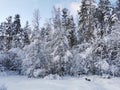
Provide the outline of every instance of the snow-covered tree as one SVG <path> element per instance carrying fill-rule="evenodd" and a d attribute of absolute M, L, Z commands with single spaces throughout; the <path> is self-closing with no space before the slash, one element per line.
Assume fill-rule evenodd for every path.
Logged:
<path fill-rule="evenodd" d="M 30 43 L 31 30 L 30 26 L 28 21 L 27 20 L 25 27 L 23 29 L 23 35 L 24 33 L 22 40 L 23 40 L 24 46 L 27 45 L 31 44 Z"/>
<path fill-rule="evenodd" d="M 34 30 L 36 36 L 35 37 L 33 42 L 30 42 L 32 43 L 24 48 L 24 49 L 26 52 L 26 57 L 23 63 L 23 72 L 29 76 L 27 77 L 35 77 L 35 78 L 39 77 L 43 77 L 48 74 L 50 70 L 49 65 L 50 67 L 50 59 L 51 61 L 49 50 L 47 49 L 49 49 L 48 45 L 50 41 L 48 40 L 50 40 L 51 30 L 52 32 L 51 28 L 51 24 L 47 22 L 45 23 L 45 27 L 41 29 L 41 31 L 39 28 L 36 28 L 35 32 Z M 38 29 L 40 30 L 38 30 L 36 30 Z M 36 31 L 40 31 L 38 32 Z"/>
<path fill-rule="evenodd" d="M 23 46 L 21 40 L 21 33 L 24 31 L 21 29 L 20 16 L 19 14 L 16 14 L 14 18 L 13 27 L 13 34 L 12 47 L 17 48 L 17 47 L 22 48 Z"/>
<path fill-rule="evenodd" d="M 20 16 L 19 14 L 16 14 L 14 18 L 13 27 L 13 35 L 17 35 L 20 31 L 21 27 Z"/>
<path fill-rule="evenodd" d="M 67 38 L 62 31 L 58 30 L 56 30 L 53 35 L 52 42 L 51 43 L 52 53 L 51 54 L 53 59 L 52 60 L 52 65 L 53 63 L 52 67 L 53 66 L 51 70 L 53 71 L 51 71 L 52 73 L 53 74 L 65 75 L 66 70 L 67 72 L 66 66 L 69 59 L 65 58 L 66 56 L 66 54 L 69 49 L 68 39 Z"/>
<path fill-rule="evenodd" d="M 50 56 L 52 57 L 50 65 L 50 72 L 53 74 L 57 74 L 61 76 L 68 74 L 70 65 L 69 62 L 70 64 L 69 59 L 70 61 L 69 57 L 70 59 L 69 55 L 67 55 L 69 51 L 70 54 L 69 47 L 70 49 L 68 39 L 66 34 L 65 31 L 65 30 L 62 25 L 61 18 L 60 9 L 58 9 L 54 8 L 53 21 L 54 31 L 51 36 L 52 37 L 50 43 L 49 41 L 49 46 L 51 49 L 51 51 Z"/>
<path fill-rule="evenodd" d="M 81 4 L 82 2 L 82 4 L 78 13 L 79 18 L 78 31 L 78 43 L 87 42 L 92 42 L 90 41 L 94 38 L 94 34 L 93 33 L 95 29 L 94 25 L 96 25 L 94 23 L 95 19 L 94 18 L 94 14 L 96 9 L 96 5 L 94 1 L 95 0 L 82 0 Z"/>
<path fill-rule="evenodd" d="M 34 39 L 39 39 L 40 29 L 40 13 L 39 9 L 38 9 L 34 11 L 33 16 L 33 29 L 31 33 L 32 33 L 31 40 L 32 41 L 36 40 Z M 38 35 L 38 33 L 39 33 L 39 34 Z"/>
<path fill-rule="evenodd" d="M 61 27 L 61 12 L 60 8 L 53 7 L 53 13 L 52 11 L 53 17 L 52 15 L 54 28 L 55 29 L 59 27 Z"/>
<path fill-rule="evenodd" d="M 117 4 L 116 9 L 116 13 L 119 20 L 120 20 L 120 0 L 117 0 L 116 3 Z"/>
<path fill-rule="evenodd" d="M 69 46 L 72 47 L 76 44 L 75 30 L 75 25 L 74 21 L 73 16 L 69 14 L 68 9 L 64 8 L 62 11 L 63 15 L 61 16 L 63 17 L 62 20 L 62 26 L 65 31 L 66 34 L 69 41 Z"/>
<path fill-rule="evenodd" d="M 12 34 L 13 30 L 12 32 L 13 26 L 12 27 L 13 23 L 12 25 L 13 21 L 12 23 L 12 17 L 11 16 L 7 18 L 6 29 L 5 31 L 7 32 L 5 33 L 7 38 L 6 41 L 5 41 L 7 46 L 6 47 L 6 48 L 8 51 L 11 47 L 12 49 Z"/>
<path fill-rule="evenodd" d="M 109 0 L 100 0 L 99 5 L 98 3 L 97 13 L 96 14 L 98 15 L 96 15 L 100 24 L 100 31 L 98 32 L 103 38 L 103 35 L 106 35 L 111 33 L 112 27 L 114 24 L 115 23 L 113 19 L 115 19 L 116 18 L 117 19 L 116 13 L 115 15 L 114 10 Z"/>
<path fill-rule="evenodd" d="M 23 64 L 25 71 L 24 69 L 24 73 L 28 75 L 28 77 L 42 77 L 46 74 L 47 74 L 48 66 L 47 60 L 48 60 L 45 46 L 40 40 L 38 41 L 39 40 L 32 42 L 30 45 L 25 48 L 26 54 L 26 59 L 25 59 Z M 37 75 L 34 73 L 39 72 Z M 43 71 L 46 73 L 41 72 L 38 71 Z M 44 75 L 42 75 L 43 73 Z"/>
<path fill-rule="evenodd" d="M 5 22 L 1 23 L 0 28 L 0 35 L 2 39 L 1 42 L 1 44 L 5 44 L 4 45 L 3 49 L 6 50 L 8 50 L 12 48 L 13 32 L 13 25 L 12 18 L 10 15 L 8 18 L 7 17 Z M 3 40 L 4 43 L 2 43 Z"/>

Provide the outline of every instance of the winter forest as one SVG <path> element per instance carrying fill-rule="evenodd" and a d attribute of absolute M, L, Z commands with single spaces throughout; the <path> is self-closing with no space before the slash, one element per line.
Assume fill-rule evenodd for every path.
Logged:
<path fill-rule="evenodd" d="M 96 75 L 101 76 L 106 74 L 107 75 L 115 77 L 120 77 L 120 0 L 117 0 L 116 5 L 112 5 L 109 0 L 99 0 L 98 4 L 95 0 L 81 0 L 80 6 L 78 11 L 77 18 L 75 18 L 70 14 L 70 10 L 66 8 L 59 8 L 53 7 L 52 14 L 51 18 L 46 21 L 42 27 L 40 25 L 40 14 L 39 10 L 35 10 L 33 14 L 33 25 L 30 25 L 27 20 L 23 28 L 21 25 L 21 21 L 20 14 L 16 14 L 15 16 L 8 16 L 0 25 L 0 73 L 7 72 L 11 71 L 23 76 L 27 76 L 29 78 L 43 78 L 49 75 L 58 75 L 61 77 L 68 76 L 77 77 L 83 75 Z"/>
<path fill-rule="evenodd" d="M 12 71 L 16 72 L 21 75 L 25 75 L 30 78 L 32 77 L 36 78 L 40 77 L 41 78 L 51 74 L 56 74 L 60 76 L 74 76 L 76 77 L 80 75 L 99 75 L 101 76 L 105 74 L 112 76 L 120 77 L 120 0 L 117 1 L 114 7 L 109 0 L 100 0 L 98 4 L 93 0 L 82 0 L 77 16 L 77 20 L 70 14 L 69 9 L 65 8 L 59 8 L 53 7 L 52 13 L 52 17 L 46 21 L 43 27 L 40 27 L 40 15 L 39 10 L 35 10 L 33 14 L 33 25 L 31 26 L 27 20 L 25 27 L 21 27 L 21 22 L 20 15 L 16 14 L 14 17 L 10 16 L 3 22 L 1 22 L 0 27 L 0 71 L 3 72 Z M 77 21 L 77 23 L 74 22 Z"/>
<path fill-rule="evenodd" d="M 120 0 L 116 0 L 115 4 L 110 0 L 82 0 L 79 4 L 79 9 L 76 16 L 72 15 L 70 8 L 58 7 L 55 6 L 51 7 L 51 17 L 44 22 L 43 26 L 41 26 L 41 17 L 39 8 L 34 10 L 33 15 L 32 22 L 27 21 L 23 20 L 26 22 L 23 26 L 22 19 L 20 13 L 13 16 L 9 16 L 4 19 L 4 21 L 0 22 L 0 90 L 112 90 L 117 89 L 115 90 L 120 90 L 120 85 L 119 87 L 120 79 Z"/>

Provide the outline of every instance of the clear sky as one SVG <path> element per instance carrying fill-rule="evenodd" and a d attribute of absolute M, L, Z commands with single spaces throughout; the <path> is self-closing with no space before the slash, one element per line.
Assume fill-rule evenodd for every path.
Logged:
<path fill-rule="evenodd" d="M 75 14 L 76 13 L 75 10 L 76 9 L 78 8 L 80 0 L 0 0 L 0 22 L 1 22 L 5 21 L 5 17 L 6 18 L 9 16 L 14 16 L 16 14 L 20 14 L 21 18 L 21 20 L 22 24 L 26 24 L 24 23 L 28 20 L 31 24 L 32 20 L 33 13 L 35 9 L 39 9 L 40 10 L 41 22 L 41 26 L 42 24 L 46 19 L 46 18 L 50 18 L 51 17 L 51 13 L 53 6 L 55 6 L 66 7 L 70 9 L 72 14 Z M 112 0 L 110 1 L 114 1 L 116 0 Z"/>

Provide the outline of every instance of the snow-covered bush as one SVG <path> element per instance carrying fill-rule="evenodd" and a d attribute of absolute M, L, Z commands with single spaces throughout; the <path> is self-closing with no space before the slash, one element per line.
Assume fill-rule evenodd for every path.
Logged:
<path fill-rule="evenodd" d="M 42 78 L 47 75 L 45 74 L 47 73 L 45 69 L 36 69 L 32 67 L 30 68 L 28 68 L 25 74 L 30 78 L 32 77 L 36 78 L 40 78 L 38 77 Z"/>
<path fill-rule="evenodd" d="M 32 43 L 24 48 L 25 54 L 26 56 L 24 60 L 23 58 L 22 69 L 23 74 L 28 75 L 30 77 L 37 77 L 35 78 L 39 77 L 42 77 L 46 75 L 47 75 L 47 74 L 49 70 L 50 58 L 49 52 L 47 52 L 46 46 L 45 42 L 44 42 L 40 39 L 35 39 Z"/>
<path fill-rule="evenodd" d="M 61 80 L 62 79 L 59 75 L 55 74 L 55 75 L 50 74 L 50 75 L 44 77 L 44 79 L 49 80 Z"/>
<path fill-rule="evenodd" d="M 21 69 L 22 61 L 17 55 L 16 53 L 9 51 L 11 52 L 5 52 L 0 54 L 0 59 L 1 57 L 0 62 L 1 67 L 2 65 L 1 70 L 7 70 L 18 71 L 20 74 Z"/>

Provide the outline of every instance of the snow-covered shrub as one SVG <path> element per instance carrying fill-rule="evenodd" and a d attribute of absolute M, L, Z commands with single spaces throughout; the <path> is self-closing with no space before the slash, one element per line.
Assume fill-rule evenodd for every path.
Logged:
<path fill-rule="evenodd" d="M 73 48 L 72 53 L 73 51 L 73 59 L 71 65 L 71 74 L 75 76 L 86 74 L 88 74 L 90 71 L 90 65 L 91 67 L 90 62 L 92 60 L 91 57 L 92 53 L 92 49 L 93 47 L 88 43 L 84 43 L 82 44 L 81 44 Z"/>
<path fill-rule="evenodd" d="M 44 79 L 49 80 L 61 80 L 62 79 L 59 75 L 55 74 L 55 75 L 50 74 L 50 75 L 44 77 Z"/>
<path fill-rule="evenodd" d="M 44 77 L 46 75 L 46 71 L 43 69 L 35 69 L 33 73 L 33 74 L 35 78 L 40 77 Z"/>
<path fill-rule="evenodd" d="M 25 74 L 30 78 L 32 77 L 36 78 L 40 78 L 38 77 L 43 78 L 45 75 L 46 77 L 46 70 L 44 69 L 36 69 L 32 67 L 30 68 L 28 68 Z"/>
<path fill-rule="evenodd" d="M 5 68 L 5 67 L 0 64 L 0 76 L 5 76 L 6 75 Z"/>
<path fill-rule="evenodd" d="M 108 74 L 104 74 L 103 73 L 102 78 L 106 79 L 110 79 L 112 77 Z"/>
<path fill-rule="evenodd" d="M 16 53 L 9 51 L 11 52 L 5 52 L 0 54 L 0 59 L 1 57 L 0 62 L 1 67 L 2 65 L 1 69 L 3 70 L 7 70 L 18 71 L 20 74 L 21 69 L 22 61 L 17 55 Z"/>
<path fill-rule="evenodd" d="M 4 72 L 5 68 L 5 67 L 0 64 L 0 72 Z"/>
<path fill-rule="evenodd" d="M 24 48 L 26 56 L 24 60 L 23 58 L 22 69 L 23 74 L 28 75 L 28 77 L 44 77 L 42 76 L 47 75 L 48 70 L 49 72 L 49 67 L 50 59 L 48 53 L 47 54 L 46 49 L 44 43 L 40 40 L 35 40 L 35 41 L 31 43 L 31 44 Z"/>

